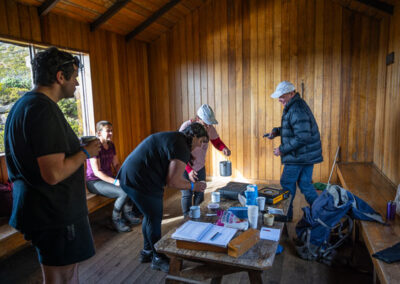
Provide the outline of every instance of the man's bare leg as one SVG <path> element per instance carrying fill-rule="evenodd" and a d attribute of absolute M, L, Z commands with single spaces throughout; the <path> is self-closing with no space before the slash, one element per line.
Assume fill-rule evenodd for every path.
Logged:
<path fill-rule="evenodd" d="M 63 266 L 51 266 L 41 265 L 43 278 L 43 283 L 46 284 L 63 284 L 67 283 L 70 284 L 79 284 L 78 271 L 78 263 L 75 264 L 74 264 Z"/>

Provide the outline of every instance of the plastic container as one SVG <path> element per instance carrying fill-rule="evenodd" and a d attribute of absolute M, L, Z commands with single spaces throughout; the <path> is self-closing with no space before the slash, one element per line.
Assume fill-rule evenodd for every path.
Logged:
<path fill-rule="evenodd" d="M 231 207 L 227 210 L 231 212 L 235 215 L 235 216 L 241 219 L 247 219 L 248 217 L 248 208 L 246 207 Z"/>
<path fill-rule="evenodd" d="M 258 196 L 258 190 L 257 185 L 253 184 L 251 184 L 246 187 L 247 188 L 245 192 L 244 192 L 246 199 L 246 205 L 257 205 L 256 199 Z"/>
<path fill-rule="evenodd" d="M 208 211 L 209 213 L 213 214 L 217 213 L 217 212 L 219 209 L 219 204 L 217 203 L 210 203 L 207 205 Z"/>

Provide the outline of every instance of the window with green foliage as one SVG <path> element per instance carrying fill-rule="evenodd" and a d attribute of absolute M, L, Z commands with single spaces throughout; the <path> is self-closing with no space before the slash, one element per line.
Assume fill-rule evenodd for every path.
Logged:
<path fill-rule="evenodd" d="M 8 114 L 12 106 L 23 94 L 33 88 L 32 81 L 31 61 L 34 55 L 44 49 L 30 45 L 22 45 L 0 41 L 0 153 L 4 152 L 4 128 Z M 94 130 L 93 113 L 92 103 L 91 97 L 89 61 L 88 55 L 78 53 L 69 51 L 71 53 L 79 57 L 84 64 L 84 68 L 80 73 L 78 78 L 80 86 L 76 88 L 75 98 L 61 100 L 58 104 L 65 116 L 72 129 L 73 129 L 77 136 L 87 135 Z"/>

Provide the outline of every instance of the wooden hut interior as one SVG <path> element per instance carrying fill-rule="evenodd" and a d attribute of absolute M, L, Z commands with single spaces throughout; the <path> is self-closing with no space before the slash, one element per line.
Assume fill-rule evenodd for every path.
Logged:
<path fill-rule="evenodd" d="M 32 46 L 38 49 L 53 46 L 79 54 L 85 58 L 87 105 L 85 135 L 95 134 L 94 123 L 100 120 L 112 121 L 114 129 L 114 141 L 119 160 L 123 161 L 136 146 L 150 134 L 163 131 L 176 131 L 184 121 L 195 117 L 197 109 L 203 104 L 209 104 L 214 110 L 218 124 L 216 128 L 223 141 L 231 149 L 232 174 L 229 180 L 253 183 L 279 183 L 283 167 L 280 158 L 274 156 L 273 149 L 281 144 L 279 139 L 271 140 L 263 138 L 263 134 L 280 125 L 283 107 L 270 97 L 279 82 L 286 80 L 292 82 L 315 116 L 321 135 L 323 162 L 314 166 L 313 182 L 328 182 L 338 146 L 340 150 L 334 173 L 330 181 L 352 191 L 385 217 L 387 201 L 394 199 L 400 176 L 400 1 L 390 0 L 0 0 L 0 42 L 21 46 Z M 148 266 L 134 261 L 141 248 L 141 226 L 126 234 L 118 234 L 105 230 L 102 218 L 110 212 L 110 199 L 92 195 L 88 201 L 97 252 L 95 260 L 87 260 L 80 271 L 82 283 L 163 283 L 166 279 L 166 273 L 152 271 Z M 298 258 L 291 244 L 295 224 L 302 216 L 301 207 L 307 205 L 299 192 L 296 196 L 294 221 L 287 228 L 289 236 L 284 242 L 285 252 L 280 256 L 276 256 L 274 266 L 262 274 L 263 283 L 327 282 L 398 283 L 400 279 L 400 264 L 388 264 L 369 256 L 366 271 L 328 267 L 315 261 L 311 263 Z M 9 283 L 40 283 L 42 278 L 35 253 L 15 230 L 4 221 L 0 228 L 0 282 Z M 400 232 L 398 215 L 393 224 L 382 230 L 358 223 L 359 233 L 356 239 L 363 244 L 364 253 L 370 255 L 398 242 Z M 166 189 L 164 198 L 165 218 L 171 221 L 163 223 L 163 233 L 172 228 L 175 218 L 181 216 L 179 191 Z M 226 159 L 221 152 L 211 147 L 206 160 L 207 180 L 211 187 L 220 181 L 219 162 Z M 248 283 L 247 274 L 242 272 L 223 277 L 222 283 Z M 0 181 L 6 184 L 8 177 L 4 154 L 0 158 Z M 124 251 L 121 246 L 130 246 L 129 251 Z"/>

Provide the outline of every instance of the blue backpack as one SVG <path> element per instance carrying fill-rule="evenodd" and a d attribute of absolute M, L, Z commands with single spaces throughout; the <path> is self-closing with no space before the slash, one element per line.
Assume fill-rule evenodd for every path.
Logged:
<path fill-rule="evenodd" d="M 302 208 L 304 214 L 302 218 L 296 226 L 297 239 L 295 241 L 296 251 L 301 258 L 308 260 L 316 260 L 330 265 L 332 260 L 336 253 L 335 249 L 341 245 L 352 232 L 353 224 L 353 219 L 375 221 L 384 224 L 381 215 L 371 208 L 367 203 L 343 188 L 337 185 L 328 185 L 326 189 L 314 202 L 311 207 L 306 207 Z"/>

